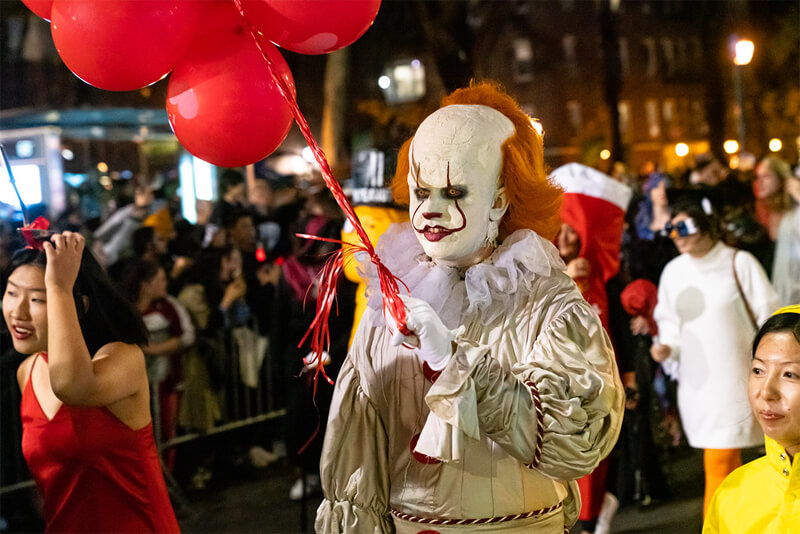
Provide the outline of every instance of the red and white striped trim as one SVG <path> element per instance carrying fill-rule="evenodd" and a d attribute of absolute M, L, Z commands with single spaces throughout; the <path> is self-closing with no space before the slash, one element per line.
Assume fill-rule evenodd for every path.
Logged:
<path fill-rule="evenodd" d="M 461 519 L 427 518 L 404 513 L 392 508 L 390 513 L 399 519 L 416 523 L 431 525 L 448 525 L 463 526 L 483 524 L 492 524 L 512 521 L 522 519 L 526 519 L 538 517 L 556 511 L 562 507 L 562 503 L 560 502 L 555 505 L 537 510 L 523 513 L 504 516 L 485 518 Z"/>
<path fill-rule="evenodd" d="M 530 381 L 526 381 L 525 384 L 530 390 L 537 414 L 537 432 L 536 447 L 533 460 L 530 464 L 526 465 L 532 469 L 537 468 L 541 461 L 543 442 L 544 425 L 542 404 L 538 390 L 534 382 Z"/>

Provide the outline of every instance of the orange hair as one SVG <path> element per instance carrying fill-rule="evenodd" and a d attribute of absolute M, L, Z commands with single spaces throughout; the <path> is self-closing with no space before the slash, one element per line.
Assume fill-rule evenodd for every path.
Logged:
<path fill-rule="evenodd" d="M 543 157 L 543 140 L 533 127 L 530 117 L 520 109 L 516 101 L 492 82 L 480 82 L 472 81 L 469 87 L 456 90 L 442 100 L 442 107 L 449 105 L 484 105 L 500 112 L 514 123 L 515 133 L 505 141 L 502 147 L 503 155 L 503 165 L 500 175 L 500 182 L 505 188 L 509 203 L 509 208 L 500 223 L 499 231 L 501 240 L 519 229 L 531 229 L 544 238 L 553 241 L 562 225 L 559 215 L 563 192 L 559 187 L 548 180 Z M 391 183 L 393 198 L 399 204 L 408 205 L 410 200 L 407 179 L 409 169 L 408 152 L 412 138 L 403 143 L 399 151 L 396 172 Z"/>

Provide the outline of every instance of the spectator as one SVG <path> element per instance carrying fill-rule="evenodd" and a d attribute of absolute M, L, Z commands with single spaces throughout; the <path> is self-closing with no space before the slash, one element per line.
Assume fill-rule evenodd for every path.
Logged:
<path fill-rule="evenodd" d="M 167 277 L 164 269 L 156 261 L 144 260 L 133 267 L 128 275 L 127 284 L 129 297 L 141 315 L 149 335 L 149 343 L 142 348 L 146 357 L 148 374 L 153 394 L 153 403 L 159 415 L 157 433 L 160 442 L 168 441 L 176 435 L 177 417 L 183 378 L 183 356 L 186 350 L 194 344 L 195 338 L 194 327 L 186 310 L 176 299 L 167 293 Z M 172 468 L 174 460 L 174 448 L 167 457 L 167 465 Z"/>
<path fill-rule="evenodd" d="M 98 258 L 103 266 L 109 266 L 116 262 L 130 245 L 133 232 L 142 225 L 143 221 L 150 215 L 161 209 L 164 205 L 163 201 L 155 201 L 152 187 L 148 184 L 140 182 L 135 185 L 134 202 L 116 210 L 94 233 L 94 252 L 98 254 Z"/>
<path fill-rule="evenodd" d="M 755 210 L 756 216 L 761 225 L 768 230 L 769 236 L 772 241 L 776 241 L 783 217 L 793 206 L 793 200 L 785 186 L 788 180 L 792 178 L 791 168 L 789 164 L 775 156 L 770 156 L 761 160 L 756 167 L 755 180 L 753 184 L 753 190 L 755 198 Z"/>
<path fill-rule="evenodd" d="M 796 532 L 800 521 L 800 472 L 797 461 L 800 450 L 800 306 L 796 305 L 780 309 L 761 327 L 752 344 L 752 359 L 747 388 L 750 405 L 765 435 L 766 455 L 738 469 L 725 479 L 711 501 L 702 534 L 747 533 L 785 533 Z"/>
<path fill-rule="evenodd" d="M 241 274 L 241 254 L 235 247 L 228 245 L 220 249 L 204 249 L 186 275 L 186 282 L 178 296 L 179 301 L 189 313 L 195 326 L 197 334 L 196 349 L 188 352 L 185 360 L 183 398 L 178 416 L 180 426 L 190 431 L 209 432 L 222 417 L 222 402 L 221 391 L 231 375 L 224 333 L 236 322 L 237 310 L 243 307 L 247 287 Z M 194 471 L 189 474 L 189 485 L 194 489 L 204 489 L 212 477 L 212 464 L 215 458 L 214 447 L 200 446 L 191 452 Z"/>
<path fill-rule="evenodd" d="M 654 314 L 658 327 L 659 341 L 650 348 L 653 358 L 677 369 L 679 412 L 690 446 L 705 449 L 704 459 L 706 477 L 704 512 L 716 487 L 730 472 L 741 464 L 741 449 L 759 445 L 763 439 L 739 385 L 747 378 L 748 359 L 742 349 L 761 323 L 777 305 L 777 297 L 763 270 L 753 256 L 744 251 L 737 251 L 719 241 L 714 217 L 689 198 L 672 206 L 671 235 L 681 255 L 670 262 L 663 271 L 658 288 L 658 302 Z"/>
<path fill-rule="evenodd" d="M 241 172 L 233 169 L 226 169 L 221 175 L 219 180 L 220 194 L 220 198 L 213 209 L 210 221 L 219 226 L 225 225 L 232 213 L 245 207 L 247 191 L 244 177 Z"/>
<path fill-rule="evenodd" d="M 298 254 L 288 258 L 282 267 L 277 299 L 279 306 L 276 326 L 280 335 L 273 336 L 276 353 L 282 358 L 284 371 L 287 381 L 287 446 L 290 457 L 306 477 L 306 493 L 311 494 L 320 491 L 319 464 L 322 443 L 333 389 L 322 383 L 314 393 L 313 382 L 317 362 L 308 349 L 308 342 L 299 349 L 298 344 L 314 320 L 321 270 L 330 253 L 340 247 L 330 242 L 307 240 Z M 347 353 L 348 340 L 353 318 L 353 285 L 341 279 L 337 288 L 338 309 L 329 319 L 330 346 L 323 358 L 326 372 L 334 381 Z M 339 239 L 341 224 L 340 220 L 318 215 L 308 221 L 303 231 L 307 234 L 334 239 Z M 303 493 L 303 480 L 299 478 L 289 491 L 291 500 L 299 500 Z"/>
<path fill-rule="evenodd" d="M 777 237 L 772 275 L 773 282 L 782 304 L 787 305 L 800 302 L 800 175 L 787 177 L 785 183 L 785 189 L 794 202 L 794 206 L 783 216 Z"/>

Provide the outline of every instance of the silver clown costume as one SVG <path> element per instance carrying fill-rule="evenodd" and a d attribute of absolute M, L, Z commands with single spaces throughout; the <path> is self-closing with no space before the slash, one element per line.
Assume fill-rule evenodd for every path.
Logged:
<path fill-rule="evenodd" d="M 378 282 L 368 266 L 362 268 L 368 283 L 369 307 L 361 321 L 351 349 L 337 380 L 321 461 L 321 477 L 325 498 L 318 510 L 315 526 L 318 533 L 536 532 L 561 534 L 575 523 L 581 503 L 575 480 L 591 472 L 613 447 L 620 428 L 624 399 L 611 344 L 596 314 L 567 275 L 554 245 L 530 230 L 518 230 L 506 238 L 487 259 L 466 268 L 449 267 L 431 260 L 424 252 L 410 225 L 393 225 L 378 244 L 378 253 L 390 270 L 407 284 L 410 295 L 428 302 L 448 328 L 457 329 L 454 354 L 440 372 L 434 372 L 409 348 L 392 345 L 382 313 Z"/>

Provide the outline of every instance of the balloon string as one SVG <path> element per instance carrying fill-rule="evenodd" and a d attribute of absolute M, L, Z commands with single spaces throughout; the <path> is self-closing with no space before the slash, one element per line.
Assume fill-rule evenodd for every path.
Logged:
<path fill-rule="evenodd" d="M 378 271 L 381 290 L 383 297 L 383 313 L 391 316 L 403 334 L 411 333 L 405 325 L 405 307 L 399 296 L 399 289 L 396 278 L 380 260 L 375 251 L 363 226 L 337 180 L 333 175 L 323 151 L 314 138 L 309 125 L 298 105 L 295 96 L 277 70 L 272 60 L 262 44 L 257 31 L 253 26 L 245 13 L 242 0 L 233 0 L 236 8 L 248 29 L 262 57 L 266 63 L 272 80 L 289 107 L 320 168 L 324 181 L 355 230 L 360 242 L 356 248 L 367 253 Z M 328 328 L 328 318 L 335 298 L 336 282 L 343 268 L 343 255 L 340 251 L 326 262 L 320 284 L 317 302 L 317 313 L 300 345 L 310 336 L 312 350 L 318 359 L 314 382 L 314 393 L 316 393 L 317 381 L 320 372 L 332 383 L 321 365 L 323 348 L 330 346 L 330 334 Z M 347 247 L 348 253 L 356 252 L 354 248 Z"/>

